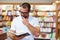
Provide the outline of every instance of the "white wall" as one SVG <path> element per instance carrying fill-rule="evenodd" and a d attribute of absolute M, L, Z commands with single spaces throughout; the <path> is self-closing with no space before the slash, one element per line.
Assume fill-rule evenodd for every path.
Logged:
<path fill-rule="evenodd" d="M 24 2 L 35 3 L 42 3 L 42 2 L 46 3 L 47 2 L 48 3 L 53 1 L 51 0 L 0 0 L 0 4 L 2 2 L 10 3 L 11 2 L 16 2 L 14 3 L 19 2 L 17 3 Z"/>

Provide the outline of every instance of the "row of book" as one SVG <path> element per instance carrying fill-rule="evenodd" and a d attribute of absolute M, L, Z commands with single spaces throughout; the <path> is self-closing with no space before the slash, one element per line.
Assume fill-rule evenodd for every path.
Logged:
<path fill-rule="evenodd" d="M 58 22 L 60 22 L 60 18 L 59 17 Z"/>
<path fill-rule="evenodd" d="M 53 17 L 46 17 L 42 16 L 44 17 L 39 17 L 39 21 L 45 22 L 43 21 L 48 22 L 55 22 L 56 21 L 56 17 L 55 16 Z"/>
<path fill-rule="evenodd" d="M 0 11 L 0 15 L 20 15 L 19 11 L 18 10 L 14 10 L 12 13 L 12 10 L 10 10 L 4 11 L 6 10 L 2 11 L 4 12 Z M 40 16 L 52 16 L 56 15 L 56 12 L 37 12 L 37 15 Z M 34 15 L 34 12 L 31 13 L 30 11 L 30 15 Z M 36 13 L 36 12 L 35 11 L 35 13 Z"/>
<path fill-rule="evenodd" d="M 58 10 L 60 10 L 60 4 L 58 7 Z"/>
<path fill-rule="evenodd" d="M 45 33 L 41 34 L 38 38 L 44 39 L 48 39 L 55 38 L 56 34 L 55 36 L 56 33 L 55 32 L 53 33 L 47 34 Z"/>
<path fill-rule="evenodd" d="M 41 27 L 44 28 L 42 27 L 52 28 L 56 28 L 56 23 L 40 23 L 40 27 Z"/>
<path fill-rule="evenodd" d="M 49 28 L 40 28 L 40 32 L 44 33 L 48 33 L 46 34 L 53 32 L 55 32 L 55 29 Z"/>
<path fill-rule="evenodd" d="M 0 21 L 5 21 L 3 20 L 10 21 L 8 20 L 12 21 L 13 20 L 13 16 L 0 16 Z"/>
<path fill-rule="evenodd" d="M 37 12 L 37 15 L 42 16 L 52 16 L 56 15 L 56 12 Z"/>
<path fill-rule="evenodd" d="M 0 34 L 7 33 L 9 29 L 8 27 L 4 27 L 0 28 Z"/>

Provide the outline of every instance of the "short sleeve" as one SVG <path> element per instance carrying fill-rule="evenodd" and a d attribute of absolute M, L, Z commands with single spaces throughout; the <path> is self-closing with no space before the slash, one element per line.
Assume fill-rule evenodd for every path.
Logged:
<path fill-rule="evenodd" d="M 39 26 L 39 22 L 38 18 L 34 18 L 33 23 L 34 28 L 35 27 L 38 26 L 39 28 L 40 24 Z"/>

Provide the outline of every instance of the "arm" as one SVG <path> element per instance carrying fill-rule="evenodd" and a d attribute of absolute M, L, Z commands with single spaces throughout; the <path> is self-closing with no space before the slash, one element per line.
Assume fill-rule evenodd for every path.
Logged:
<path fill-rule="evenodd" d="M 8 34 L 10 35 L 8 35 L 12 40 L 16 40 L 18 38 L 15 36 L 16 35 L 12 33 L 16 31 L 10 30 Z"/>
<path fill-rule="evenodd" d="M 31 32 L 33 34 L 36 36 L 38 36 L 40 33 L 40 28 L 39 27 L 35 27 L 28 22 L 28 20 L 22 17 L 23 21 L 23 22 L 28 28 Z"/>
<path fill-rule="evenodd" d="M 39 36 L 40 32 L 40 28 L 38 27 L 34 27 L 30 24 L 28 22 L 27 26 L 28 28 L 31 32 L 33 34 L 36 36 Z"/>
<path fill-rule="evenodd" d="M 16 26 L 17 28 L 16 23 L 17 23 L 16 20 L 18 19 L 14 19 L 11 24 L 11 28 L 10 28 L 8 36 L 12 39 L 15 40 L 19 40 L 23 38 L 24 37 L 26 36 L 16 37 L 16 29 L 17 31 Z"/>
<path fill-rule="evenodd" d="M 10 30 L 8 34 L 10 35 L 8 35 L 11 39 L 15 40 L 15 36 L 16 37 L 12 32 L 13 32 L 15 31 Z"/>
<path fill-rule="evenodd" d="M 15 21 L 17 20 L 14 19 L 11 24 L 11 27 L 8 33 L 8 35 L 11 39 L 15 40 L 16 38 L 15 33 L 14 35 L 16 28 L 15 29 L 16 26 Z"/>
<path fill-rule="evenodd" d="M 25 37 L 26 36 L 16 37 L 15 34 L 12 33 L 16 31 L 11 30 L 10 29 L 9 34 L 8 36 L 13 40 L 19 40 Z"/>

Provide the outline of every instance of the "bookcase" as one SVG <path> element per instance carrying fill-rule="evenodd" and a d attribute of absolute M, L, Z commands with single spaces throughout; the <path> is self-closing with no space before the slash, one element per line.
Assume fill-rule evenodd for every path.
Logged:
<path fill-rule="evenodd" d="M 5 5 L 3 4 L 3 5 L 0 5 L 0 40 L 5 40 L 7 38 L 7 27 L 6 26 L 8 26 L 7 24 L 8 24 L 8 22 L 10 22 L 12 20 L 12 15 L 10 15 L 13 11 L 12 7 L 13 7 L 13 5 Z M 9 25 L 10 26 L 10 25 Z M 2 37 L 3 37 L 3 38 Z"/>
<path fill-rule="evenodd" d="M 40 27 L 40 31 L 41 33 L 40 32 L 41 36 L 40 34 L 39 38 L 46 39 L 54 38 L 56 35 L 55 36 L 56 31 L 56 5 L 54 4 L 50 5 L 35 5 L 35 9 L 37 14 L 36 18 L 37 16 L 39 19 Z M 54 6 L 55 8 L 53 8 Z"/>
<path fill-rule="evenodd" d="M 60 38 L 60 1 L 55 3 L 57 4 L 55 5 L 58 5 L 56 7 L 57 11 L 56 9 L 57 13 L 57 33 L 56 31 L 57 36 L 55 37 Z"/>
<path fill-rule="evenodd" d="M 29 14 L 31 16 L 38 18 L 39 20 L 38 19 L 40 26 L 40 31 L 41 33 L 39 37 L 35 37 L 35 38 L 48 39 L 49 39 L 54 37 L 55 39 L 56 34 L 55 36 L 56 32 L 56 22 L 57 24 L 56 20 L 57 16 L 56 18 L 57 13 L 56 15 L 57 11 L 56 13 L 56 4 L 55 3 L 51 5 L 43 5 L 37 4 L 39 5 L 35 4 L 31 4 L 31 10 Z M 1 5 L 0 6 L 0 24 L 1 28 L 3 25 L 10 26 L 11 26 L 11 21 L 16 17 L 20 15 L 19 13 L 20 5 L 18 4 L 14 5 L 16 4 L 3 4 Z"/>

